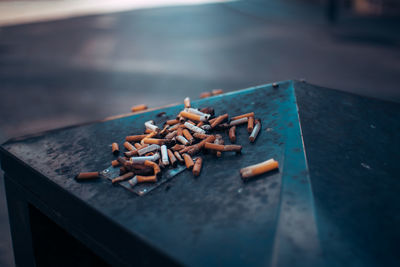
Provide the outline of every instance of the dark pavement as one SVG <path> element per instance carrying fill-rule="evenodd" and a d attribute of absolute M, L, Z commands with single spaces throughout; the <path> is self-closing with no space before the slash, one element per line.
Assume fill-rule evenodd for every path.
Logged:
<path fill-rule="evenodd" d="M 281 80 L 305 78 L 311 83 L 364 95 L 400 102 L 400 26 L 400 18 L 363 18 L 345 15 L 334 26 L 325 21 L 323 9 L 319 6 L 303 5 L 296 1 L 272 1 L 246 1 L 185 7 L 158 8 L 14 26 L 0 28 L 0 134 L 4 140 L 11 137 L 67 125 L 100 119 L 106 116 L 129 112 L 131 105 L 145 103 L 152 107 L 182 101 L 185 96 L 196 98 L 202 91 L 220 87 L 228 91 Z M 8 266 L 12 264 L 5 204 L 0 200 L 0 266 Z M 0 195 L 4 198 L 2 185 Z"/>

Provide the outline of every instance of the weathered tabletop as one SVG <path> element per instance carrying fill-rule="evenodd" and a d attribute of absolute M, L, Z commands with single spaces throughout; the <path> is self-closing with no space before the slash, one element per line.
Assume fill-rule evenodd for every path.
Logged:
<path fill-rule="evenodd" d="M 307 266 L 311 265 L 334 266 L 346 263 L 374 266 L 383 262 L 393 266 L 399 259 L 396 253 L 396 244 L 400 239 L 399 220 L 400 200 L 396 193 L 400 188 L 398 163 L 400 143 L 397 134 L 400 129 L 400 105 L 366 98 L 317 87 L 304 83 L 287 81 L 280 83 L 278 89 L 268 85 L 248 89 L 192 102 L 193 107 L 213 106 L 218 114 L 228 113 L 232 116 L 252 111 L 262 120 L 262 130 L 255 144 L 249 144 L 247 131 L 241 126 L 237 132 L 237 143 L 244 145 L 242 155 L 228 154 L 218 159 L 211 155 L 205 155 L 201 176 L 195 179 L 188 170 L 141 198 L 119 186 L 114 186 L 106 179 L 81 183 L 74 180 L 75 174 L 82 171 L 104 170 L 114 158 L 108 145 L 115 141 L 122 142 L 126 135 L 143 132 L 143 122 L 153 118 L 158 125 L 173 117 L 182 109 L 182 105 L 165 108 L 166 117 L 156 117 L 160 109 L 118 119 L 62 129 L 10 141 L 2 145 L 2 166 L 6 174 L 6 182 L 21 187 L 25 194 L 32 195 L 26 199 L 55 222 L 82 242 L 109 263 L 116 265 L 127 265 L 145 263 L 182 264 L 193 266 L 215 265 L 244 266 Z M 271 158 L 279 160 L 280 170 L 245 183 L 240 179 L 239 168 Z"/>

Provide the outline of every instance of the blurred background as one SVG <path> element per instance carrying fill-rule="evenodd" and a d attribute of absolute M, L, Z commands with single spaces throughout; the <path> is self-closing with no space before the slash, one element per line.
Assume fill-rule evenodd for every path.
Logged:
<path fill-rule="evenodd" d="M 400 1 L 394 0 L 199 0 L 96 0 L 42 0 L 18 1 L 0 0 L 0 142 L 13 137 L 69 125 L 101 119 L 108 116 L 129 112 L 132 105 L 143 104 L 154 107 L 183 101 L 185 95 L 195 99 L 204 91 L 219 88 L 229 91 L 289 79 L 305 79 L 311 83 L 371 97 L 400 102 Z M 3 183 L 1 178 L 0 193 L 0 266 L 14 266 Z"/>

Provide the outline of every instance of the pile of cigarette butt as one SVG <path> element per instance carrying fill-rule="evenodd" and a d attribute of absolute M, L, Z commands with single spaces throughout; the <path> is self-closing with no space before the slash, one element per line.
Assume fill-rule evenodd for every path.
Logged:
<path fill-rule="evenodd" d="M 255 141 L 261 129 L 261 121 L 255 118 L 254 112 L 239 115 L 229 118 L 228 114 L 215 116 L 213 107 L 197 109 L 191 107 L 191 101 L 187 96 L 184 100 L 184 109 L 177 115 L 176 119 L 167 120 L 161 129 L 151 120 L 144 123 L 145 130 L 143 134 L 126 136 L 123 146 L 126 150 L 123 157 L 119 156 L 111 162 L 112 166 L 120 168 L 120 175 L 112 180 L 112 184 L 127 180 L 132 187 L 139 183 L 155 183 L 162 175 L 162 170 L 170 166 L 174 167 L 178 164 L 185 164 L 186 168 L 192 170 L 194 176 L 200 175 L 204 159 L 199 155 L 204 151 L 211 152 L 217 157 L 221 157 L 223 153 L 232 152 L 240 154 L 242 149 L 242 145 L 236 145 L 236 128 L 246 124 L 250 143 Z M 278 168 L 278 163 L 273 158 L 255 165 L 240 169 L 241 178 L 245 180 Z M 76 180 L 86 180 L 100 177 L 100 172 L 85 172 L 77 175 Z M 221 134 L 215 132 L 223 132 L 229 128 L 229 139 L 232 144 L 225 145 Z M 118 143 L 112 143 L 112 153 L 117 156 L 120 152 Z M 133 110 L 145 110 L 146 106 L 142 105 Z M 196 156 L 195 161 L 191 158 Z"/>

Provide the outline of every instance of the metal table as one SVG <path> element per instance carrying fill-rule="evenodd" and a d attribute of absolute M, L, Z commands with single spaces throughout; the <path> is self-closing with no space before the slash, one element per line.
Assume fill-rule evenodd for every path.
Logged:
<path fill-rule="evenodd" d="M 142 132 L 145 120 L 153 119 L 160 124 L 168 118 L 172 118 L 184 107 L 180 105 L 161 109 L 166 112 L 166 117 L 155 117 L 161 110 L 154 110 L 126 117 L 56 130 L 11 140 L 1 146 L 2 167 L 5 172 L 5 182 L 16 263 L 20 266 L 64 266 L 136 265 L 243 266 L 339 266 L 346 265 L 359 266 L 395 265 L 399 263 L 397 244 L 400 239 L 399 221 L 400 199 L 397 193 L 400 189 L 399 170 L 399 155 L 400 105 L 362 97 L 294 81 L 285 81 L 277 87 L 265 85 L 192 102 L 195 107 L 214 106 L 217 115 L 227 112 L 232 116 L 252 111 L 262 120 L 262 130 L 255 144 L 249 144 L 247 131 L 241 126 L 237 131 L 237 143 L 244 145 L 242 155 L 228 154 L 218 159 L 211 155 L 205 155 L 202 175 L 195 179 L 188 170 L 147 194 L 140 197 L 119 186 L 114 186 L 106 179 L 81 183 L 74 180 L 74 176 L 77 172 L 106 169 L 113 158 L 108 145 L 115 141 L 121 142 L 126 135 Z M 240 168 L 273 157 L 280 162 L 280 170 L 243 183 L 239 175 Z"/>

